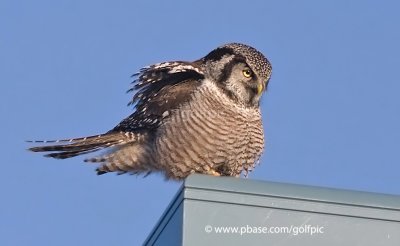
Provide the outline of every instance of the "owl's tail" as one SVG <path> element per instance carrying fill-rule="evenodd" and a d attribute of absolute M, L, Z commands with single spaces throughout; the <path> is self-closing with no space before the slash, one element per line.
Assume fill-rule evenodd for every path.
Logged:
<path fill-rule="evenodd" d="M 34 152 L 53 152 L 43 155 L 46 157 L 50 157 L 58 159 L 64 159 L 73 157 L 97 151 L 106 148 L 126 143 L 133 140 L 132 138 L 132 134 L 128 133 L 118 132 L 112 132 L 104 134 L 100 135 L 78 138 L 58 140 L 46 141 L 27 141 L 34 143 L 54 143 L 54 145 L 49 145 L 33 147 L 27 149 Z"/>

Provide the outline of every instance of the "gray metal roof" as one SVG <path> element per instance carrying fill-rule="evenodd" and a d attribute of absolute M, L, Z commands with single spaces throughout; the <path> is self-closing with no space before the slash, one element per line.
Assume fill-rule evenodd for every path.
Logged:
<path fill-rule="evenodd" d="M 378 193 L 330 188 L 295 184 L 284 183 L 227 177 L 214 177 L 206 175 L 201 175 L 195 174 L 188 177 L 183 185 L 184 187 L 189 188 L 209 190 L 220 191 L 243 194 L 249 194 L 263 196 L 270 196 L 303 200 L 310 200 L 324 202 L 338 203 L 363 206 L 378 207 L 400 211 L 400 196 Z"/>
<path fill-rule="evenodd" d="M 272 244 L 287 245 L 352 245 L 357 244 L 364 245 L 400 245 L 400 196 L 357 191 L 346 190 L 291 184 L 226 177 L 215 177 L 195 174 L 188 177 L 143 245 L 266 245 L 266 241 Z M 296 237 L 284 234 L 259 234 L 247 235 L 208 233 L 204 232 L 204 226 L 227 226 L 242 227 L 246 225 L 268 226 L 281 225 L 301 226 L 308 223 L 324 226 L 328 230 L 324 235 L 305 237 Z"/>

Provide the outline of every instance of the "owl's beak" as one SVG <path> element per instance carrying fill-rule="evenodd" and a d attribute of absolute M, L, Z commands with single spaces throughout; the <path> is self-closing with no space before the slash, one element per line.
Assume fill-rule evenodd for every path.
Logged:
<path fill-rule="evenodd" d="M 260 95 L 261 95 L 264 90 L 264 84 L 262 83 L 258 83 L 257 88 L 257 94 Z"/>

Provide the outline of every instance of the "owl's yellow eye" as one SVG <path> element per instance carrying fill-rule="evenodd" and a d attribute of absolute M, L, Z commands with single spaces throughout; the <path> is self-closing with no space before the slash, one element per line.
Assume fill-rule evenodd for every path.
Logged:
<path fill-rule="evenodd" d="M 242 71 L 244 77 L 248 78 L 252 77 L 252 71 L 249 69 L 247 68 Z"/>

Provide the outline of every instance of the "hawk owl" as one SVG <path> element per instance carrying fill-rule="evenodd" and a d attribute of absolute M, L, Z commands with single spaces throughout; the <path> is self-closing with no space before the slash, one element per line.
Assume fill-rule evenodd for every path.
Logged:
<path fill-rule="evenodd" d="M 260 109 L 260 99 L 268 84 L 272 69 L 271 64 L 265 56 L 254 48 L 244 44 L 231 43 L 216 48 L 204 57 L 193 62 L 175 61 L 159 63 L 142 68 L 139 72 L 133 75 L 135 79 L 130 90 L 136 92 L 129 104 L 134 105 L 135 111 L 111 130 L 100 135 L 71 139 L 51 141 L 35 141 L 54 144 L 29 148 L 32 152 L 50 152 L 44 156 L 63 159 L 106 149 L 101 155 L 85 159 L 85 162 L 98 163 L 97 174 L 102 174 L 110 172 L 138 174 L 146 175 L 153 172 L 160 172 L 168 179 L 182 180 L 192 173 L 199 173 L 220 176 L 234 176 L 247 175 L 257 163 L 264 148 L 264 137 Z"/>

